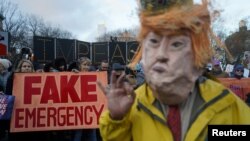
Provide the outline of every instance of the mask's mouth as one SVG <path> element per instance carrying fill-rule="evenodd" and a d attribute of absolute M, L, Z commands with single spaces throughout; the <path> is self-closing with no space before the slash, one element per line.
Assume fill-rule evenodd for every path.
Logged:
<path fill-rule="evenodd" d="M 155 66 L 154 68 L 153 66 L 153 71 L 158 72 L 156 73 L 161 73 L 166 72 L 166 69 L 163 67 L 159 66 Z"/>

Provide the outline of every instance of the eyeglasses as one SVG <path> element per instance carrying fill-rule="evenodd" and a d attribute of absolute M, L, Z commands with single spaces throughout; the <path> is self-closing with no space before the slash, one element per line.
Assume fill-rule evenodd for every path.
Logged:
<path fill-rule="evenodd" d="M 235 70 L 238 72 L 244 72 L 244 70 Z"/>
<path fill-rule="evenodd" d="M 134 73 L 138 73 L 142 71 L 139 70 L 135 70 Z"/>

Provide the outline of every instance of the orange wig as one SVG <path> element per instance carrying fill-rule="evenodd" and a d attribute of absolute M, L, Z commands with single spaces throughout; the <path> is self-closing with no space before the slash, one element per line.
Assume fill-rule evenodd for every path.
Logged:
<path fill-rule="evenodd" d="M 210 36 L 211 32 L 210 23 L 210 17 L 209 12 L 207 8 L 208 3 L 204 1 L 202 5 L 193 5 L 173 7 L 162 13 L 154 15 L 149 15 L 145 12 L 141 12 L 140 15 L 141 27 L 138 38 L 140 43 L 145 38 L 148 33 L 152 31 L 158 34 L 165 33 L 163 32 L 167 30 L 177 34 L 186 33 L 184 32 L 189 31 L 192 42 L 192 49 L 194 53 L 194 63 L 197 68 L 202 68 L 210 61 L 213 54 L 213 51 L 210 45 Z M 133 67 L 140 59 L 142 54 L 142 50 L 143 46 L 141 46 L 136 53 L 137 53 L 132 60 L 131 64 L 128 66 Z"/>

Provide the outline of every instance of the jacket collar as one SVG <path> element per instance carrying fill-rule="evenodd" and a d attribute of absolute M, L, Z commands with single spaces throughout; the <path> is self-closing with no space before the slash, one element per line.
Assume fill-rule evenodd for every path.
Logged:
<path fill-rule="evenodd" d="M 235 97 L 221 84 L 211 80 L 204 77 L 200 77 L 198 81 L 198 85 L 199 93 L 201 97 L 205 102 L 201 107 L 196 107 L 199 108 L 199 109 L 195 116 L 195 118 L 190 123 L 189 129 L 186 135 L 185 139 L 188 140 L 195 140 L 199 135 L 207 126 L 209 122 L 215 115 L 217 113 L 221 111 L 231 105 L 235 102 Z M 156 108 L 153 104 L 156 99 L 153 95 L 152 90 L 145 84 L 144 84 L 136 90 L 137 96 L 137 108 L 140 108 L 147 113 L 152 117 L 157 120 L 163 123 L 166 122 L 164 116 L 160 110 Z M 193 134 L 188 134 L 191 133 Z"/>
<path fill-rule="evenodd" d="M 136 91 L 137 99 L 137 108 L 140 108 L 147 113 L 152 117 L 157 117 L 157 120 L 161 122 L 166 122 L 166 120 L 163 113 L 153 104 L 156 100 L 156 99 L 153 94 L 152 91 L 149 86 L 145 83 L 143 85 L 139 87 Z"/>
<path fill-rule="evenodd" d="M 186 134 L 185 140 L 195 140 L 198 138 L 202 131 L 204 131 L 209 123 L 213 118 L 216 114 L 233 104 L 235 102 L 235 98 L 234 95 L 230 94 L 230 91 L 229 91 L 224 87 L 220 84 L 211 80 L 202 78 L 204 79 L 199 83 L 199 88 L 200 94 L 203 99 L 206 102 L 201 106 L 191 122 L 190 123 L 188 131 Z"/>

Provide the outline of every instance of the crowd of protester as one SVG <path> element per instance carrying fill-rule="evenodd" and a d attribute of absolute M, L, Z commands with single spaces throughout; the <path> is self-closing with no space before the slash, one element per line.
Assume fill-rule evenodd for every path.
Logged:
<path fill-rule="evenodd" d="M 249 69 L 244 67 L 244 65 L 240 63 L 235 63 L 235 65 L 233 65 L 233 69 L 232 70 L 227 72 L 226 69 L 227 68 L 223 68 L 221 62 L 219 60 L 215 59 L 214 58 L 211 62 L 211 63 L 208 64 L 207 69 L 207 73 L 217 78 L 235 78 L 239 79 L 244 78 L 249 78 L 250 76 L 249 72 L 245 72 L 245 71 L 249 71 Z M 246 75 L 243 74 L 246 73 Z"/>
<path fill-rule="evenodd" d="M 106 60 L 101 61 L 100 65 L 96 66 L 92 65 L 92 61 L 86 57 L 82 57 L 77 60 L 67 63 L 65 58 L 59 57 L 52 61 L 45 64 L 38 64 L 32 61 L 31 54 L 27 52 L 28 55 L 21 55 L 20 59 L 13 62 L 7 59 L 0 59 L 0 91 L 8 95 L 12 95 L 13 84 L 15 75 L 15 73 L 42 73 L 51 72 L 55 73 L 60 72 L 73 72 L 77 73 L 81 72 L 100 71 L 106 71 L 108 75 L 108 79 L 110 82 L 109 78 L 110 72 L 113 70 L 120 74 L 122 73 L 126 73 L 128 82 L 132 83 L 136 87 L 143 83 L 143 76 L 140 71 L 142 70 L 140 66 L 136 68 L 138 69 L 132 70 L 123 65 L 119 63 L 110 63 Z M 0 120 L 0 141 L 13 141 L 18 140 L 35 141 L 33 140 L 40 141 L 84 141 L 101 141 L 100 133 L 98 129 L 90 129 L 74 130 L 52 131 L 32 132 L 10 133 L 10 120 Z M 136 81 L 137 77 L 138 73 L 138 81 Z"/>

